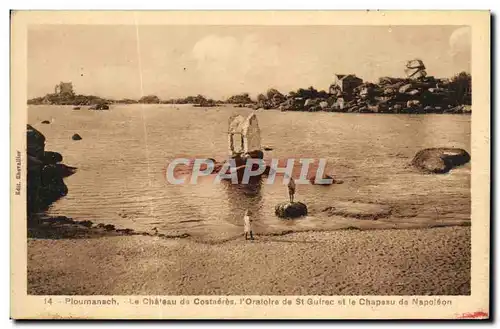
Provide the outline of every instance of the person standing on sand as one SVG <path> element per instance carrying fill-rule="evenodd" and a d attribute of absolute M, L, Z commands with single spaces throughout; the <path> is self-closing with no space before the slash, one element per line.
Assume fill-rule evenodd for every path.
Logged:
<path fill-rule="evenodd" d="M 291 203 L 295 202 L 294 201 L 294 195 L 296 190 L 296 186 L 293 178 L 291 177 L 290 176 L 290 180 L 288 184 L 288 188 L 290 200 Z"/>
<path fill-rule="evenodd" d="M 248 236 L 250 236 L 250 239 L 253 240 L 253 232 L 251 224 L 252 220 L 250 218 L 250 214 L 248 210 L 245 211 L 244 220 L 244 225 L 245 239 L 248 240 Z"/>

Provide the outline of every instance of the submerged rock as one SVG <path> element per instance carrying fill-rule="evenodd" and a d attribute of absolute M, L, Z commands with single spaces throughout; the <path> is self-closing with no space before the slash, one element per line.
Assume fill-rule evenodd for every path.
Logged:
<path fill-rule="evenodd" d="M 34 128 L 30 125 L 27 125 L 27 151 L 28 155 L 29 155 L 36 158 L 42 158 L 44 154 L 45 140 L 45 136 L 40 132 Z"/>
<path fill-rule="evenodd" d="M 390 216 L 392 210 L 390 206 L 381 204 L 371 203 L 367 203 L 351 201 L 335 201 L 331 205 L 321 210 L 329 216 L 338 216 L 357 219 L 370 220 L 375 220 L 386 217 Z"/>
<path fill-rule="evenodd" d="M 92 106 L 88 109 L 91 110 L 109 110 L 109 106 L 106 104 L 97 104 Z"/>
<path fill-rule="evenodd" d="M 110 231 L 115 230 L 115 226 L 110 224 L 106 224 L 108 225 L 104 225 L 104 229 L 107 231 Z"/>
<path fill-rule="evenodd" d="M 44 124 L 50 124 L 50 121 L 46 120 L 45 120 L 40 123 Z"/>
<path fill-rule="evenodd" d="M 58 152 L 44 151 L 45 141 L 45 136 L 28 124 L 27 129 L 27 209 L 28 219 L 33 214 L 41 210 L 45 210 L 54 202 L 68 194 L 68 189 L 62 178 L 72 175 L 77 169 L 60 163 L 63 159 L 62 155 Z"/>
<path fill-rule="evenodd" d="M 82 140 L 82 138 L 79 134 L 75 134 L 72 136 L 72 140 Z"/>
<path fill-rule="evenodd" d="M 322 181 L 316 182 L 316 175 L 315 175 L 310 178 L 310 183 L 314 185 L 319 185 L 326 186 L 337 183 L 336 182 L 336 180 L 330 175 L 323 175 L 322 179 L 327 180 L 332 180 L 329 182 L 320 182 Z"/>
<path fill-rule="evenodd" d="M 263 151 L 259 150 L 252 150 L 254 151 L 250 151 L 246 153 L 245 153 L 244 157 L 249 158 L 258 159 L 262 159 L 264 158 L 264 154 Z"/>
<path fill-rule="evenodd" d="M 86 220 L 78 222 L 78 224 L 89 228 L 93 226 L 93 222 L 88 220 Z"/>
<path fill-rule="evenodd" d="M 427 173 L 447 173 L 453 168 L 468 163 L 471 158 L 467 151 L 459 148 L 428 148 L 420 151 L 416 154 L 411 163 L 415 167 Z"/>
<path fill-rule="evenodd" d="M 278 217 L 283 218 L 295 218 L 307 215 L 308 212 L 307 207 L 304 203 L 298 202 L 284 202 L 286 203 L 281 203 L 275 206 L 275 213 Z"/>

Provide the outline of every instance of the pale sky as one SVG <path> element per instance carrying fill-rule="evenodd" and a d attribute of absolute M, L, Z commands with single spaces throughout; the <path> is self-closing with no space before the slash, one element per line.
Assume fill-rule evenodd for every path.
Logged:
<path fill-rule="evenodd" d="M 176 26 L 90 25 L 31 26 L 28 32 L 28 97 L 32 98 L 53 92 L 54 85 L 62 81 L 72 81 L 77 93 L 112 98 L 139 98 L 144 95 L 154 94 L 163 99 L 182 97 L 199 94 L 218 99 L 245 92 L 255 95 L 272 87 L 284 93 L 309 86 L 327 90 L 335 74 L 354 74 L 368 81 L 375 81 L 382 76 L 403 77 L 406 60 L 417 58 L 424 60 L 428 74 L 438 77 L 449 77 L 461 71 L 470 72 L 470 28 L 457 26 L 263 26 Z"/>

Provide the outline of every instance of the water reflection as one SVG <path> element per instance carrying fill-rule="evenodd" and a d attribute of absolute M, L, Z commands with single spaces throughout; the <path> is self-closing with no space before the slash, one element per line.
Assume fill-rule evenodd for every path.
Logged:
<path fill-rule="evenodd" d="M 221 183 L 224 187 L 226 195 L 227 203 L 229 210 L 228 220 L 237 225 L 241 225 L 243 224 L 242 220 L 245 210 L 249 210 L 254 221 L 258 221 L 262 216 L 263 201 L 262 190 L 263 181 L 261 177 L 251 177 L 248 184 L 233 184 L 229 181 L 222 181 Z"/>

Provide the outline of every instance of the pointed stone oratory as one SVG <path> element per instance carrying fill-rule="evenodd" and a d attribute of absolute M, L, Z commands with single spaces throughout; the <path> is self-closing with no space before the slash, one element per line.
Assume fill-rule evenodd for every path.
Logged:
<path fill-rule="evenodd" d="M 229 118 L 228 127 L 228 141 L 229 153 L 232 158 L 239 157 L 251 157 L 262 158 L 263 154 L 262 152 L 260 130 L 256 114 L 254 113 L 245 118 L 240 115 L 233 115 Z"/>

